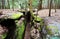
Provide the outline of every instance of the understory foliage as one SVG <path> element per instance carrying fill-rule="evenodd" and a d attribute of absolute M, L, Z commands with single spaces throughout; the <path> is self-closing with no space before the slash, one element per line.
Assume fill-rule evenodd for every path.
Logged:
<path fill-rule="evenodd" d="M 19 9 L 23 8 L 21 9 L 26 8 L 28 8 L 29 2 L 28 1 L 30 0 L 2 0 L 4 1 L 0 0 L 0 10 L 1 8 L 3 9 L 7 9 L 11 8 L 10 9 L 19 7 L 18 8 L 18 9 L 21 8 Z M 42 0 L 42 7 L 44 8 L 48 8 L 49 6 L 49 2 L 48 1 L 50 0 Z M 52 0 L 53 3 L 52 4 L 53 9 L 54 8 L 56 3 L 58 9 L 59 7 L 60 9 L 60 0 Z M 32 4 L 33 8 L 37 8 L 40 2 L 38 1 L 40 0 L 32 0 Z"/>
<path fill-rule="evenodd" d="M 17 35 L 17 39 L 23 39 L 24 31 L 25 27 L 24 22 L 23 20 L 22 24 L 17 24 L 16 35 Z"/>

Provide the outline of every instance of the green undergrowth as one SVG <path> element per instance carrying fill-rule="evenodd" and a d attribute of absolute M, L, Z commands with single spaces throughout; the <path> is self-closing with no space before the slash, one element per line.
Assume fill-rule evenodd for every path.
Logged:
<path fill-rule="evenodd" d="M 2 38 L 3 39 L 5 38 L 7 33 L 5 33 L 1 36 Z"/>
<path fill-rule="evenodd" d="M 34 22 L 39 23 L 40 24 L 38 28 L 39 32 L 40 31 L 42 26 L 44 26 L 44 22 L 43 18 L 42 18 L 38 16 L 36 16 L 38 17 L 34 16 Z"/>
<path fill-rule="evenodd" d="M 23 20 L 22 24 L 17 24 L 17 34 L 16 32 L 17 36 L 17 39 L 22 39 L 25 27 L 24 22 Z"/>

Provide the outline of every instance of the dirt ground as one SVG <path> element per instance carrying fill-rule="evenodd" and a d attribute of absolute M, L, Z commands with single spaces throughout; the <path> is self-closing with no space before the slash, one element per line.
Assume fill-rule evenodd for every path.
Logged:
<path fill-rule="evenodd" d="M 40 17 L 44 17 L 48 16 L 49 12 L 49 9 L 43 9 L 39 11 L 38 10 L 38 14 Z M 14 12 L 13 9 L 0 9 L 0 11 L 3 11 L 3 13 L 9 13 L 18 12 L 16 11 L 20 9 L 14 9 Z M 54 9 L 52 9 L 51 12 L 51 16 L 59 16 L 60 12 L 60 8 L 59 10 L 58 8 L 56 13 Z"/>
<path fill-rule="evenodd" d="M 47 17 L 49 13 L 49 9 L 43 9 L 39 11 L 38 10 L 38 15 L 41 17 Z M 60 17 L 60 9 L 57 9 L 55 13 L 55 10 L 53 8 L 51 11 L 51 16 L 56 16 Z"/>

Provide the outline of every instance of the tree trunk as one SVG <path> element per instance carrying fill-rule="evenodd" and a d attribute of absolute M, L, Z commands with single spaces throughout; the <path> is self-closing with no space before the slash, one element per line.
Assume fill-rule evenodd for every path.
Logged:
<path fill-rule="evenodd" d="M 51 15 L 51 10 L 52 0 L 50 0 L 49 12 L 49 18 Z"/>
<path fill-rule="evenodd" d="M 55 5 L 55 13 L 56 11 L 56 3 Z"/>
<path fill-rule="evenodd" d="M 38 8 L 39 6 L 38 10 L 41 10 L 42 8 L 42 0 L 39 0 L 39 4 Z"/>
<path fill-rule="evenodd" d="M 49 7 L 49 0 L 48 1 L 48 9 Z"/>
<path fill-rule="evenodd" d="M 12 0 L 12 8 L 14 12 L 14 0 Z"/>
<path fill-rule="evenodd" d="M 54 0 L 55 2 L 55 13 L 56 11 L 57 6 L 56 3 L 58 1 Z"/>
<path fill-rule="evenodd" d="M 2 9 L 6 8 L 5 7 L 5 0 L 2 0 Z"/>
<path fill-rule="evenodd" d="M 26 28 L 25 35 L 24 39 L 31 39 L 30 34 L 31 26 L 30 22 L 31 23 L 32 18 L 31 14 L 33 13 L 32 10 L 32 0 L 29 0 L 29 10 L 31 11 L 28 11 L 25 18 L 26 18 L 26 23 L 27 21 Z"/>
<path fill-rule="evenodd" d="M 0 0 L 0 9 L 2 9 L 2 0 Z"/>
<path fill-rule="evenodd" d="M 9 0 L 7 0 L 8 4 L 8 9 L 10 9 L 10 7 Z"/>
<path fill-rule="evenodd" d="M 0 2 L 0 10 L 1 8 L 1 0 Z"/>

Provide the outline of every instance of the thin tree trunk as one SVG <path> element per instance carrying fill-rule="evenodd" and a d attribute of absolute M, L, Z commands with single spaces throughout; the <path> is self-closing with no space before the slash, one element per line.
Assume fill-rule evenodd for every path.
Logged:
<path fill-rule="evenodd" d="M 2 0 L 2 9 L 6 8 L 4 7 L 5 5 L 5 0 Z"/>
<path fill-rule="evenodd" d="M 42 8 L 42 0 L 39 0 L 39 4 L 38 8 L 39 6 L 38 10 L 41 10 Z"/>
<path fill-rule="evenodd" d="M 0 10 L 1 8 L 1 0 L 0 2 Z"/>
<path fill-rule="evenodd" d="M 1 3 L 1 10 L 2 8 L 2 1 Z"/>
<path fill-rule="evenodd" d="M 56 4 L 56 0 L 54 0 L 55 2 L 55 13 L 56 11 L 57 5 Z"/>
<path fill-rule="evenodd" d="M 55 5 L 55 13 L 56 11 L 56 3 Z"/>
<path fill-rule="evenodd" d="M 32 14 L 32 0 L 29 0 L 29 9 Z"/>
<path fill-rule="evenodd" d="M 14 0 L 12 0 L 12 8 L 14 12 Z"/>
<path fill-rule="evenodd" d="M 52 0 L 50 0 L 49 12 L 49 18 L 51 15 L 51 10 Z"/>
<path fill-rule="evenodd" d="M 2 9 L 2 0 L 0 0 L 0 9 Z"/>
<path fill-rule="evenodd" d="M 48 9 L 49 7 L 49 0 L 48 1 Z"/>
<path fill-rule="evenodd" d="M 9 0 L 7 0 L 8 4 L 8 8 L 10 9 L 10 7 Z"/>

